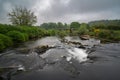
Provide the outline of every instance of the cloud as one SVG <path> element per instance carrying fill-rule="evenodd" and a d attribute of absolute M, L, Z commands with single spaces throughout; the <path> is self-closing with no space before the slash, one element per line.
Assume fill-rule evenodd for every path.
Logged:
<path fill-rule="evenodd" d="M 13 7 L 18 6 L 24 6 L 31 10 L 35 12 L 35 16 L 36 15 L 38 19 L 38 23 L 36 24 L 40 24 L 44 22 L 60 22 L 58 21 L 64 22 L 68 22 L 68 23 L 73 21 L 86 22 L 93 20 L 108 19 L 120 19 L 120 4 L 120 0 L 0 0 L 0 22 L 8 23 L 8 20 L 5 14 L 10 11 Z"/>

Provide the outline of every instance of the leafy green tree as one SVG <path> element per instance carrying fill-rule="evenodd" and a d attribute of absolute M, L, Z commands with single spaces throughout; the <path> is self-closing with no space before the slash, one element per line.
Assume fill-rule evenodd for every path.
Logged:
<path fill-rule="evenodd" d="M 70 28 L 79 28 L 80 27 L 80 23 L 78 22 L 73 22 L 70 24 Z"/>
<path fill-rule="evenodd" d="M 48 23 L 44 23 L 40 25 L 40 27 L 45 29 L 49 29 L 49 24 Z"/>
<path fill-rule="evenodd" d="M 66 23 L 63 24 L 62 22 L 55 23 L 51 22 L 47 23 L 44 23 L 40 25 L 41 28 L 48 29 L 53 29 L 60 30 L 61 29 L 62 30 L 70 28 L 68 27 L 70 26 Z"/>
<path fill-rule="evenodd" d="M 78 31 L 78 34 L 82 35 L 87 34 L 88 34 L 89 30 L 88 29 L 88 25 L 84 23 L 82 23 Z"/>
<path fill-rule="evenodd" d="M 64 27 L 67 28 L 69 28 L 69 25 L 66 23 L 64 23 Z"/>
<path fill-rule="evenodd" d="M 60 22 L 58 22 L 57 25 L 58 28 L 64 28 L 64 25 Z"/>
<path fill-rule="evenodd" d="M 120 20 L 102 20 L 98 21 L 94 21 L 90 22 L 89 23 L 90 26 L 98 29 L 102 29 L 113 30 L 120 30 Z"/>
<path fill-rule="evenodd" d="M 56 29 L 57 28 L 57 24 L 55 23 L 51 22 L 50 21 L 49 26 L 51 29 Z"/>
<path fill-rule="evenodd" d="M 37 22 L 37 18 L 32 11 L 27 9 L 27 8 L 16 7 L 13 9 L 12 10 L 8 15 L 10 20 L 11 23 L 12 21 L 12 24 L 17 25 L 21 25 L 19 26 L 24 25 L 30 26 L 36 23 Z"/>

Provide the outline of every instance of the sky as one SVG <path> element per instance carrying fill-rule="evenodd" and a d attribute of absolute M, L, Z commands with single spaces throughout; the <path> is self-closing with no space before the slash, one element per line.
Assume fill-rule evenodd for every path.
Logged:
<path fill-rule="evenodd" d="M 0 23 L 10 24 L 8 23 L 10 23 L 8 18 L 7 14 L 12 11 L 12 9 L 16 6 L 22 6 L 27 8 L 34 12 L 34 13 L 37 17 L 37 25 L 41 24 L 45 22 L 61 22 L 68 23 L 72 22 L 77 21 L 81 23 L 83 22 L 87 22 L 97 20 L 118 19 L 120 19 L 120 0 L 0 0 Z"/>

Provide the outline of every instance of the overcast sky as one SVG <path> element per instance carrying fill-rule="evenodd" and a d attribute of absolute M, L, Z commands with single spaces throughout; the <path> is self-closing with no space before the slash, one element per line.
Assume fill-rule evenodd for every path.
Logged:
<path fill-rule="evenodd" d="M 87 22 L 95 20 L 110 19 L 120 19 L 120 0 L 0 0 L 0 23 L 9 23 L 9 22 L 8 18 L 7 13 L 11 11 L 11 9 L 15 7 L 16 6 L 22 6 L 26 7 L 31 10 L 34 11 L 35 15 L 36 15 L 38 20 L 37 24 L 40 24 L 44 22 L 65 22 L 69 23 L 75 21 L 83 22 Z"/>

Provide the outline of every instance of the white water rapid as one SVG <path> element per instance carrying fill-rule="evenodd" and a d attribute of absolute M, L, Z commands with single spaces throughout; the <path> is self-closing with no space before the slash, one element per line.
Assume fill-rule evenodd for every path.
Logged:
<path fill-rule="evenodd" d="M 70 56 L 80 62 L 83 62 L 87 60 L 88 53 L 87 55 L 86 50 L 81 49 L 77 48 L 73 48 L 71 49 L 67 49 L 67 50 L 70 54 Z"/>

